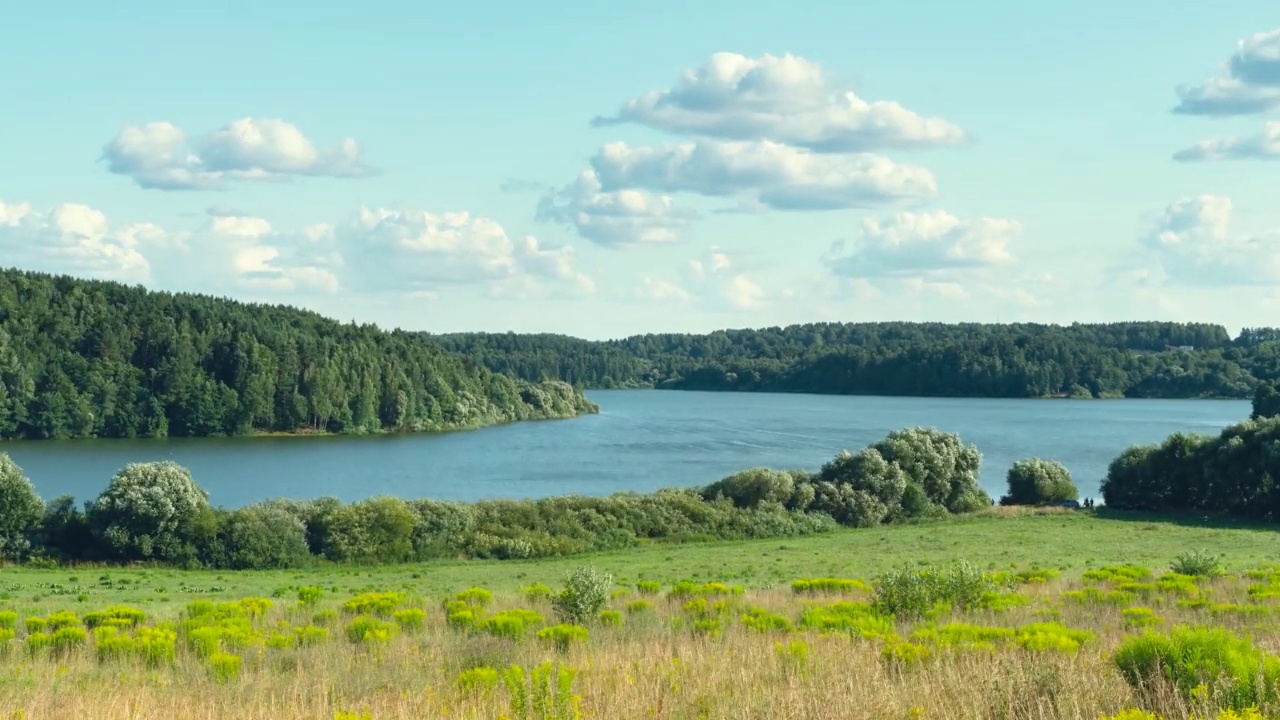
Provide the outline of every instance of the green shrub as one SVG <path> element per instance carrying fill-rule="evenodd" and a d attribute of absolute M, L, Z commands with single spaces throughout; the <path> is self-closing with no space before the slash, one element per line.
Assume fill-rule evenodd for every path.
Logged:
<path fill-rule="evenodd" d="M 894 636 L 887 638 L 881 654 L 883 660 L 892 666 L 905 669 L 922 664 L 932 656 L 933 652 L 930 647 L 917 643 L 906 641 Z"/>
<path fill-rule="evenodd" d="M 45 513 L 45 504 L 35 490 L 31 482 L 6 453 L 0 453 L 0 559 L 19 560 L 26 558 L 31 550 L 30 538 L 40 525 Z"/>
<path fill-rule="evenodd" d="M 1145 581 L 1152 577 L 1151 569 L 1137 565 L 1111 565 L 1085 572 L 1083 576 L 1084 581 L 1097 583 L 1108 582 L 1126 582 Z"/>
<path fill-rule="evenodd" d="M 881 615 L 890 615 L 903 620 L 923 616 L 941 603 L 960 609 L 970 609 L 979 605 L 987 594 L 998 590 L 993 580 L 969 563 L 961 561 L 940 569 L 903 566 L 885 572 L 876 579 L 873 606 Z"/>
<path fill-rule="evenodd" d="M 589 633 L 587 628 L 575 624 L 564 623 L 556 625 L 549 626 L 542 629 L 536 634 L 539 639 L 552 645 L 562 652 L 567 652 L 572 644 L 584 642 L 588 639 Z"/>
<path fill-rule="evenodd" d="M 552 598 L 552 605 L 560 619 L 565 623 L 581 625 L 590 619 L 597 617 L 608 601 L 608 593 L 613 584 L 613 577 L 590 566 L 583 566 L 574 570 L 566 577 L 564 588 Z"/>
<path fill-rule="evenodd" d="M 627 614 L 634 614 L 648 612 L 652 610 L 652 602 L 645 599 L 638 599 L 627 603 L 626 603 L 625 607 Z"/>
<path fill-rule="evenodd" d="M 212 532 L 206 532 L 201 523 L 208 511 L 208 494 L 195 483 L 189 471 L 171 462 L 129 464 L 112 478 L 107 488 L 89 508 L 87 517 L 101 551 L 121 560 L 156 560 L 181 563 L 195 558 L 197 545 L 210 544 Z"/>
<path fill-rule="evenodd" d="M 354 644 L 364 644 L 369 645 L 384 644 L 397 634 L 398 627 L 395 623 L 383 621 L 369 616 L 359 616 L 350 622 L 345 629 L 345 633 L 349 641 Z"/>
<path fill-rule="evenodd" d="M 523 638 L 528 630 L 544 622 L 543 617 L 535 611 L 522 609 L 512 609 L 499 612 L 492 616 L 479 621 L 476 626 L 484 632 L 493 636 L 516 640 Z"/>
<path fill-rule="evenodd" d="M 99 662 L 103 663 L 120 660 L 130 657 L 135 651 L 133 638 L 128 635 L 122 633 L 118 627 L 110 626 L 103 626 L 93 629 L 93 642 L 96 656 Z"/>
<path fill-rule="evenodd" d="M 1155 626 L 1163 623 L 1163 618 L 1159 617 L 1151 608 L 1143 607 L 1126 608 L 1122 612 L 1122 617 L 1127 627 L 1134 628 L 1142 628 Z"/>
<path fill-rule="evenodd" d="M 623 614 L 619 611 L 615 610 L 602 610 L 599 614 L 598 618 L 601 625 L 608 627 L 616 627 L 621 626 L 624 622 Z"/>
<path fill-rule="evenodd" d="M 987 649 L 1001 643 L 1012 641 L 1017 634 L 1013 628 L 983 626 L 957 622 L 953 622 L 937 627 L 927 627 L 918 629 L 910 635 L 910 639 L 918 643 L 927 642 L 940 647 L 967 649 Z"/>
<path fill-rule="evenodd" d="M 636 591 L 643 595 L 656 595 L 661 592 L 662 585 L 659 581 L 641 581 L 636 583 Z"/>
<path fill-rule="evenodd" d="M 10 648 L 10 643 L 16 638 L 16 632 L 13 628 L 0 627 L 0 656 L 6 655 Z"/>
<path fill-rule="evenodd" d="M 144 621 L 146 616 L 145 611 L 134 607 L 121 605 L 108 607 L 104 610 L 85 613 L 82 620 L 85 627 L 92 629 L 104 624 L 112 624 L 123 627 L 135 627 Z"/>
<path fill-rule="evenodd" d="M 305 606 L 313 606 L 319 603 L 323 595 L 323 591 L 320 587 L 314 586 L 304 586 L 298 588 L 297 593 L 299 604 Z"/>
<path fill-rule="evenodd" d="M 1087 631 L 1071 629 L 1056 623 L 1038 623 L 1017 628 L 1015 641 L 1022 648 L 1033 651 L 1053 651 L 1071 654 L 1078 652 L 1081 646 L 1093 640 L 1093 634 Z"/>
<path fill-rule="evenodd" d="M 1171 565 L 1171 572 L 1181 575 L 1199 578 L 1213 578 L 1222 574 L 1223 570 L 1221 562 L 1221 556 L 1212 554 L 1205 549 L 1185 551 L 1177 556 Z"/>
<path fill-rule="evenodd" d="M 78 626 L 63 626 L 53 632 L 51 638 L 51 646 L 56 653 L 65 654 L 85 646 L 88 640 L 88 633 L 85 628 Z"/>
<path fill-rule="evenodd" d="M 395 611 L 404 601 L 403 593 L 385 592 L 375 592 L 373 593 L 362 593 L 347 600 L 342 606 L 343 612 L 354 615 L 371 615 L 385 618 L 392 617 Z"/>
<path fill-rule="evenodd" d="M 540 583 L 535 583 L 521 589 L 521 595 L 529 602 L 536 602 L 548 599 L 552 596 L 553 590 L 550 586 Z"/>
<path fill-rule="evenodd" d="M 234 569 L 272 569 L 300 567 L 313 561 L 307 541 L 306 527 L 302 520 L 286 509 L 273 504 L 259 504 L 230 511 L 222 519 L 218 529 L 218 542 L 225 556 L 215 561 L 218 566 Z"/>
<path fill-rule="evenodd" d="M 802 578 L 793 582 L 791 587 L 793 592 L 798 594 L 805 593 L 844 593 L 858 591 L 868 591 L 873 588 L 862 580 L 842 578 Z"/>
<path fill-rule="evenodd" d="M 311 625 L 294 628 L 294 632 L 296 636 L 296 644 L 301 647 L 307 647 L 321 644 L 328 640 L 329 634 L 328 628 Z"/>
<path fill-rule="evenodd" d="M 1166 635 L 1149 632 L 1126 639 L 1116 651 L 1113 661 L 1127 682 L 1138 692 L 1153 692 L 1161 679 L 1172 683 L 1187 701 L 1196 693 L 1208 692 L 1212 702 L 1222 707 L 1240 710 L 1253 706 L 1261 706 L 1280 700 L 1280 659 L 1263 654 L 1249 639 L 1240 637 L 1223 628 L 1179 626 Z"/>
<path fill-rule="evenodd" d="M 793 624 L 789 618 L 760 608 L 751 608 L 741 616 L 740 621 L 745 627 L 761 633 L 773 632 L 787 633 L 794 629 Z"/>
<path fill-rule="evenodd" d="M 394 612 L 394 621 L 402 630 L 411 631 L 415 631 L 422 630 L 425 626 L 425 611 L 419 608 L 407 608 Z"/>
<path fill-rule="evenodd" d="M 229 682 L 239 677 L 242 664 L 242 658 L 234 654 L 223 652 L 216 652 L 208 657 L 208 666 L 214 679 L 219 682 Z"/>
<path fill-rule="evenodd" d="M 1000 499 L 1000 505 L 1037 505 L 1076 500 L 1079 494 L 1068 469 L 1057 461 L 1032 458 L 1015 462 L 1007 473 L 1008 494 Z"/>
<path fill-rule="evenodd" d="M 176 655 L 176 647 L 177 633 L 169 629 L 152 627 L 141 627 L 134 632 L 134 650 L 146 665 L 153 668 L 174 663 Z"/>
<path fill-rule="evenodd" d="M 544 662 L 527 673 L 522 666 L 512 665 L 503 672 L 503 680 L 508 692 L 509 712 L 504 717 L 535 720 L 576 720 L 582 717 L 580 705 L 581 699 L 571 691 L 577 673 L 576 669 Z"/>
<path fill-rule="evenodd" d="M 474 587 L 460 592 L 454 596 L 455 600 L 460 601 L 470 606 L 482 608 L 486 607 L 492 603 L 493 599 L 492 593 L 484 588 Z"/>
<path fill-rule="evenodd" d="M 44 632 L 28 632 L 25 643 L 27 651 L 30 656 L 34 657 L 47 650 L 52 647 L 52 635 Z"/>
<path fill-rule="evenodd" d="M 11 630 L 15 629 L 17 625 L 18 615 L 16 611 L 0 611 L 0 629 L 6 629 Z"/>
<path fill-rule="evenodd" d="M 78 627 L 82 624 L 81 620 L 76 613 L 69 611 L 57 611 L 45 617 L 45 628 L 51 632 L 70 627 Z"/>
<path fill-rule="evenodd" d="M 456 686 L 465 693 L 488 694 L 500 683 L 500 675 L 496 669 L 484 666 L 467 669 L 461 672 L 455 681 Z"/>
<path fill-rule="evenodd" d="M 44 617 L 28 617 L 24 619 L 24 624 L 25 628 L 28 633 L 37 633 L 45 631 L 48 626 L 48 623 Z"/>
<path fill-rule="evenodd" d="M 886 617 L 880 614 L 868 603 L 836 602 L 827 605 L 807 607 L 803 613 L 800 622 L 801 628 L 817 630 L 824 633 L 847 633 L 854 637 L 868 639 L 887 638 L 897 634 L 891 617 Z"/>

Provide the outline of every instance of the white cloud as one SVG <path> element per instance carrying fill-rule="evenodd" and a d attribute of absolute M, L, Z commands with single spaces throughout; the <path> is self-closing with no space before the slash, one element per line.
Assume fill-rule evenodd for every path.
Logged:
<path fill-rule="evenodd" d="M 688 291 L 676 283 L 647 276 L 643 278 L 639 296 L 644 299 L 660 302 L 670 302 L 686 303 L 694 301 L 694 296 Z"/>
<path fill-rule="evenodd" d="M 1173 110 L 1178 113 L 1198 115 L 1225 116 L 1263 113 L 1280 107 L 1280 29 L 1268 32 L 1251 34 L 1237 42 L 1237 50 L 1223 66 L 1219 75 L 1197 86 L 1182 86 L 1177 89 L 1181 101 Z"/>
<path fill-rule="evenodd" d="M 757 309 L 764 303 L 765 294 L 762 287 L 743 275 L 736 275 L 727 282 L 721 289 L 721 294 L 730 304 L 739 309 Z"/>
<path fill-rule="evenodd" d="M 316 223 L 294 230 L 279 230 L 264 218 L 244 215 L 214 214 L 195 230 L 171 234 L 148 222 L 113 227 L 102 212 L 82 205 L 66 203 L 42 215 L 26 204 L 0 203 L 0 255 L 7 264 L 34 270 L 156 284 L 203 292 L 225 292 L 239 289 L 285 293 L 335 293 L 340 291 L 421 297 L 451 286 L 474 285 L 498 297 L 595 294 L 595 281 L 580 269 L 572 247 L 546 248 L 534 237 L 511 238 L 497 221 L 463 212 L 437 214 L 415 209 L 365 209 L 337 223 Z"/>
<path fill-rule="evenodd" d="M 867 102 L 846 88 L 837 87 L 817 63 L 790 54 L 749 58 L 733 52 L 716 53 L 700 68 L 686 69 L 673 89 L 651 92 L 622 106 L 615 116 L 595 118 L 594 126 L 635 123 L 670 132 L 738 140 L 767 139 L 824 152 L 847 152 L 878 148 L 944 145 L 962 142 L 967 136 L 961 128 L 946 120 L 924 117 L 890 101 Z"/>
<path fill-rule="evenodd" d="M 690 269 L 696 279 L 701 279 L 709 275 L 719 274 L 727 270 L 733 265 L 729 256 L 718 248 L 713 246 L 707 252 L 702 259 L 690 260 Z"/>
<path fill-rule="evenodd" d="M 298 176 L 357 177 L 373 174 L 374 170 L 362 162 L 360 148 L 353 138 L 345 138 L 334 148 L 321 152 L 293 125 L 282 120 L 243 118 L 198 138 L 190 139 L 184 131 L 168 122 L 154 122 L 139 126 L 126 126 L 103 149 L 102 157 L 110 172 L 131 177 L 139 187 L 166 190 L 220 190 L 233 181 L 278 180 Z"/>
<path fill-rule="evenodd" d="M 54 273 L 68 273 L 104 279 L 138 282 L 150 279 L 150 264 L 142 252 L 148 245 L 159 246 L 169 241 L 170 237 L 164 230 L 150 223 L 139 223 L 113 227 L 101 211 L 82 204 L 64 203 L 43 214 L 35 212 L 29 203 L 14 205 L 0 201 L 0 253 L 6 265 Z"/>
<path fill-rule="evenodd" d="M 1231 233 L 1232 203 L 1229 198 L 1211 195 L 1181 198 L 1168 206 L 1149 234 L 1142 239 L 1141 251 L 1116 269 L 1121 276 L 1143 285 L 1229 286 L 1269 286 L 1280 283 L 1280 228 L 1252 236 L 1236 236 Z"/>
<path fill-rule="evenodd" d="M 574 182 L 558 191 L 545 195 L 539 203 L 537 214 L 539 220 L 566 224 L 574 227 L 581 237 L 603 246 L 617 246 L 640 243 L 666 243 L 678 239 L 677 231 L 688 225 L 696 213 L 678 208 L 671 197 L 633 189 L 603 192 L 600 181 L 593 171 L 587 170 Z"/>
<path fill-rule="evenodd" d="M 760 285 L 741 272 L 735 270 L 736 264 L 728 254 L 716 246 L 711 246 L 700 258 L 689 261 L 688 268 L 692 281 L 709 291 L 707 297 L 712 297 L 736 309 L 747 310 L 763 307 L 769 296 Z M 792 293 L 784 291 L 783 295 L 790 297 Z"/>
<path fill-rule="evenodd" d="M 1008 249 L 1008 243 L 1021 232 L 1021 224 L 1013 220 L 990 218 L 962 220 L 942 210 L 921 213 L 902 213 L 888 220 L 866 219 L 854 239 L 834 242 L 822 259 L 835 275 L 851 278 L 922 278 L 949 271 L 988 268 L 1012 262 L 1013 258 Z"/>
<path fill-rule="evenodd" d="M 506 283 L 506 295 L 525 296 L 532 291 L 519 283 L 565 285 L 585 293 L 593 293 L 596 287 L 590 277 L 576 269 L 574 251 L 571 247 L 543 248 L 533 236 L 513 241 L 501 224 L 491 219 L 460 212 L 437 214 L 417 209 L 362 209 L 356 222 L 339 226 L 335 232 L 337 248 L 347 267 L 347 275 L 360 289 L 372 291 L 391 290 L 407 291 L 428 290 L 447 285 L 485 283 L 491 284 Z"/>
<path fill-rule="evenodd" d="M 869 154 L 825 155 L 769 141 L 743 142 L 700 141 L 691 143 L 650 147 L 632 147 L 622 142 L 604 145 L 591 162 L 603 191 L 637 188 L 665 193 L 688 192 L 709 196 L 727 196 L 745 193 L 763 205 L 780 210 L 802 210 L 875 207 L 901 202 L 924 200 L 938 195 L 935 176 L 925 168 L 897 164 L 884 157 Z"/>
<path fill-rule="evenodd" d="M 1181 161 L 1199 161 L 1233 159 L 1251 159 L 1274 160 L 1280 159 L 1280 121 L 1267 121 L 1259 134 L 1246 138 L 1231 136 L 1201 141 L 1190 147 L 1175 153 L 1174 158 Z"/>

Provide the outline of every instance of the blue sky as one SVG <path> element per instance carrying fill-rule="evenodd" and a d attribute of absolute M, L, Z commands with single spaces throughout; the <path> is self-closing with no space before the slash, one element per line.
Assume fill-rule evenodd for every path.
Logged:
<path fill-rule="evenodd" d="M 1272 3 L 1078 2 L 1066 5 L 1000 2 L 736 2 L 732 6 L 665 2 L 420 4 L 371 0 L 360 3 L 29 3 L 7 10 L 0 65 L 8 69 L 0 96 L 0 252 L 6 265 L 305 306 L 335 317 L 431 331 L 484 330 L 549 331 L 592 337 L 837 320 L 1043 321 L 1202 320 L 1238 327 L 1275 324 L 1280 290 L 1280 16 Z"/>

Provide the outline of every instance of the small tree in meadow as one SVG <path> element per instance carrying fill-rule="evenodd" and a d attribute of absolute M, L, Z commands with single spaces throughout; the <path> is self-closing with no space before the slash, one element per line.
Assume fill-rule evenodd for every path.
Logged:
<path fill-rule="evenodd" d="M 565 622 L 581 625 L 596 617 L 608 601 L 610 591 L 613 585 L 613 577 L 609 574 L 603 573 L 591 566 L 584 566 L 576 569 L 566 577 L 565 586 L 559 593 L 552 597 L 552 604 L 558 616 Z"/>
<path fill-rule="evenodd" d="M 1068 469 L 1056 461 L 1033 458 L 1016 461 L 1007 473 L 1008 494 L 1000 499 L 1001 505 L 1035 505 L 1065 501 L 1076 500 L 1079 494 Z"/>
<path fill-rule="evenodd" d="M 0 559 L 21 559 L 30 550 L 30 536 L 40 523 L 44 513 L 44 504 L 28 478 L 6 453 L 0 453 Z"/>
<path fill-rule="evenodd" d="M 208 508 L 208 495 L 195 482 L 188 470 L 172 462 L 132 463 L 115 474 L 107 488 L 89 508 L 89 518 L 94 534 L 111 554 L 124 559 L 144 559 L 173 560 L 190 556 L 191 532 Z"/>

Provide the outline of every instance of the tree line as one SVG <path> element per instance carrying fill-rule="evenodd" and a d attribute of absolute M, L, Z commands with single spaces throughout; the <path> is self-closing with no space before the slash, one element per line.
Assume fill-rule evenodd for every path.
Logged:
<path fill-rule="evenodd" d="M 670 389 L 961 397 L 1248 398 L 1262 382 L 1280 380 L 1280 329 L 1247 327 L 1234 340 L 1222 325 L 1154 322 L 1067 324 L 820 323 L 696 334 L 645 334 L 618 340 L 590 341 L 559 335 L 468 333 L 431 336 L 433 340 L 498 372 L 527 380 L 559 379 L 589 388 L 640 387 Z"/>
<path fill-rule="evenodd" d="M 1264 383 L 1255 392 L 1251 417 L 1246 421 L 1228 427 L 1216 436 L 1181 433 L 1172 434 L 1162 443 L 1130 447 L 1110 464 L 1102 489 L 1105 504 L 1113 509 L 1170 512 L 1196 512 L 1269 522 L 1280 522 L 1280 390 L 1275 383 Z"/>
<path fill-rule="evenodd" d="M 79 506 L 67 495 L 44 503 L 20 468 L 0 453 L 0 559 L 48 562 L 151 562 L 183 566 L 237 569 L 292 567 L 319 561 L 346 563 L 384 563 L 460 557 L 517 559 L 622 549 L 645 543 L 799 536 L 853 527 L 944 517 L 988 508 L 993 500 L 977 485 L 981 454 L 955 435 L 916 427 L 896 432 L 857 453 L 842 452 L 816 472 L 750 469 L 701 488 L 667 489 L 647 494 L 623 493 L 605 497 L 568 497 L 464 503 L 379 497 L 346 504 L 330 497 L 307 501 L 273 500 L 231 510 L 210 506 L 207 494 L 186 469 L 169 462 L 132 464 L 118 471 L 100 496 Z"/>
<path fill-rule="evenodd" d="M 6 270 L 0 272 L 0 439 L 241 435 L 257 432 L 321 432 L 354 433 L 459 429 L 519 420 L 564 417 L 597 410 L 579 391 L 559 380 L 528 381 L 490 370 L 414 333 L 384 331 L 373 325 L 344 324 L 292 307 L 242 303 L 201 295 L 154 292 L 121 284 Z"/>

